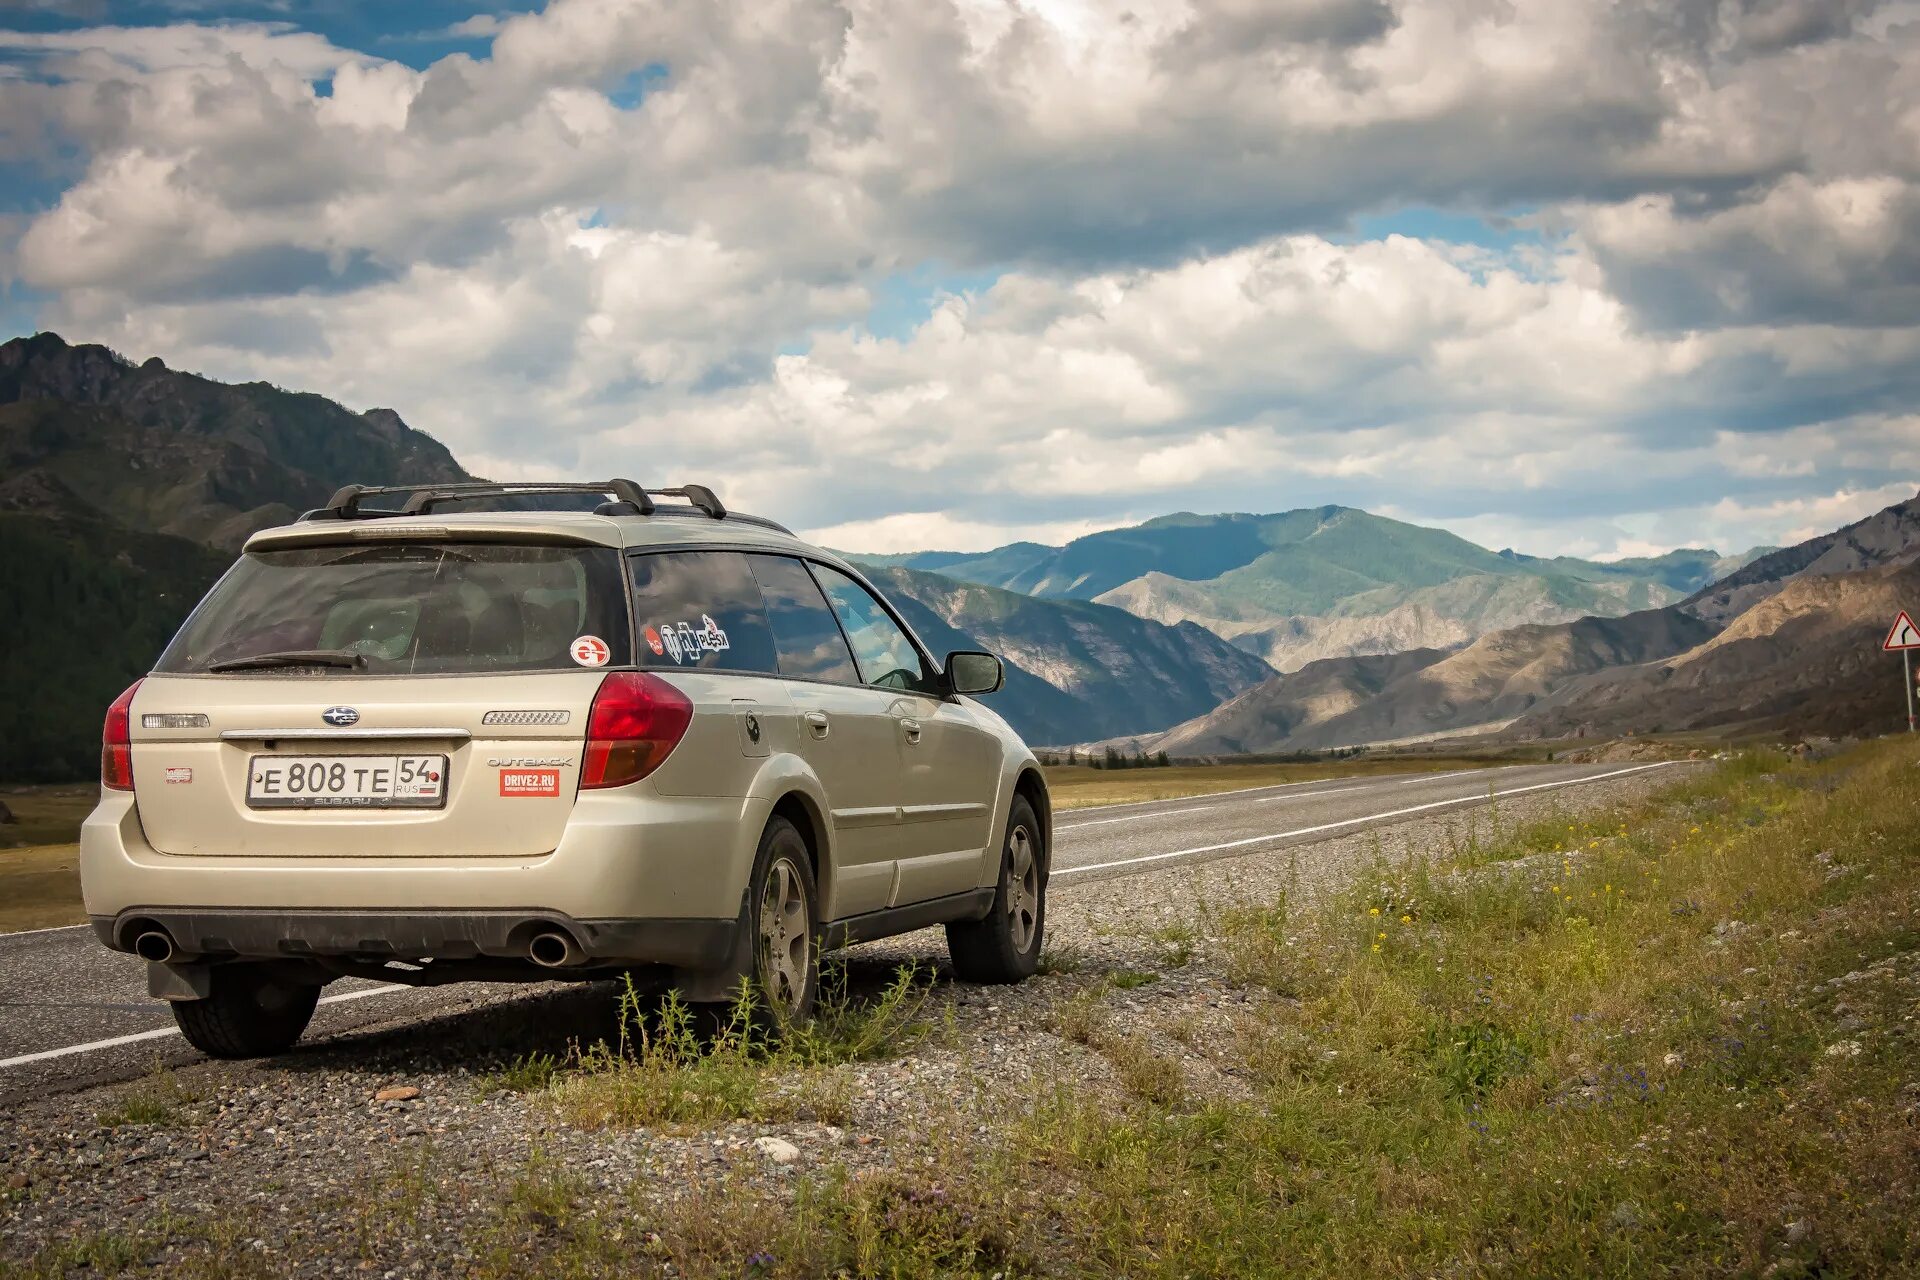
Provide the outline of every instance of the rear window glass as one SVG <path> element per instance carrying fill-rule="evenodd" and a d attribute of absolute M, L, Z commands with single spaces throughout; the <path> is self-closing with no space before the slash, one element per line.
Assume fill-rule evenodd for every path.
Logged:
<path fill-rule="evenodd" d="M 778 670 L 775 647 L 760 587 L 742 553 L 725 551 L 687 551 L 644 554 L 632 558 L 635 621 L 639 629 L 638 660 L 643 667 L 712 670 L 772 674 Z"/>
<path fill-rule="evenodd" d="M 316 654 L 345 674 L 462 674 L 575 668 L 581 665 L 627 665 L 632 647 L 615 549 L 501 544 L 389 543 L 338 545 L 263 551 L 246 555 L 206 598 L 164 654 L 156 670 L 182 674 L 277 655 Z M 574 658 L 576 646 L 590 659 L 584 664 Z"/>
<path fill-rule="evenodd" d="M 801 561 L 784 557 L 757 555 L 748 557 L 763 594 L 778 651 L 779 671 L 784 676 L 849 684 L 860 683 L 847 642 L 836 619 L 813 576 Z"/>

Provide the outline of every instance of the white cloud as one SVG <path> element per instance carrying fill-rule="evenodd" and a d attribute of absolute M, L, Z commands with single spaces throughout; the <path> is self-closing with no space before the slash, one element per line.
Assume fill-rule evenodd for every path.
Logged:
<path fill-rule="evenodd" d="M 958 519 L 944 512 L 902 512 L 872 520 L 857 521 L 804 530 L 802 534 L 823 545 L 847 551 L 881 554 L 907 552 L 934 548 L 957 551 L 982 551 L 1020 540 L 1057 544 L 1122 524 L 1127 520 L 1099 521 L 1090 520 L 1018 523 L 991 523 Z"/>
<path fill-rule="evenodd" d="M 219 70 L 235 59 L 258 69 L 280 68 L 310 78 L 329 76 L 342 66 L 369 60 L 365 55 L 336 47 L 326 39 L 283 22 L 153 27 L 95 27 L 63 31 L 0 31 L 0 49 L 52 61 L 49 69 L 64 78 L 99 83 L 130 75 L 141 76 L 184 69 Z"/>
<path fill-rule="evenodd" d="M 719 477 L 730 500 L 874 544 L 1106 526 L 1137 512 L 1347 502 L 1526 533 L 1528 549 L 1699 540 L 1659 514 L 1744 536 L 1827 493 L 1876 491 L 1914 472 L 1912 419 L 1893 416 L 1920 388 L 1920 31 L 1863 2 L 1674 6 L 1659 0 L 1497 5 L 1471 0 L 961 0 L 948 3 L 557 0 L 541 13 L 458 23 L 492 47 L 416 70 L 274 23 L 0 34 L 24 63 L 0 85 L 0 155 L 80 153 L 82 168 L 6 253 L 54 328 L 213 374 L 311 388 L 357 405 L 388 404 L 494 474 L 632 470 L 649 479 Z M 1404 236 L 1347 244 L 1353 220 L 1409 206 L 1525 211 L 1523 243 L 1503 251 Z M 935 265 L 999 280 L 940 300 L 918 326 L 872 334 L 861 323 L 887 279 Z"/>
<path fill-rule="evenodd" d="M 505 27 L 505 20 L 498 15 L 481 13 L 452 24 L 445 30 L 445 34 L 457 37 L 490 37 L 498 34 Z"/>

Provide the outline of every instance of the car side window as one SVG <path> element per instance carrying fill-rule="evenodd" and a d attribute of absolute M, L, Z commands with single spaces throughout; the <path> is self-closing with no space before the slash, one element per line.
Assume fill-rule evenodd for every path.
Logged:
<path fill-rule="evenodd" d="M 933 694 L 940 691 L 915 646 L 876 598 L 861 584 L 830 567 L 816 564 L 812 567 L 852 647 L 864 683 L 880 687 Z"/>
<path fill-rule="evenodd" d="M 774 674 L 780 669 L 761 589 L 743 553 L 727 551 L 673 551 L 638 555 L 631 558 L 636 626 L 642 641 L 635 647 L 641 667 L 710 670 Z"/>
<path fill-rule="evenodd" d="M 787 557 L 757 554 L 746 557 L 762 592 L 777 651 L 779 671 L 783 676 L 848 684 L 861 684 L 851 651 L 834 614 L 816 581 L 801 561 Z"/>

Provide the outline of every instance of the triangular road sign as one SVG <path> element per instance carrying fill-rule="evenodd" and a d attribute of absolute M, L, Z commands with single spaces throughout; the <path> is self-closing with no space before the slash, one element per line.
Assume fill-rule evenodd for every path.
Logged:
<path fill-rule="evenodd" d="M 1920 650 L 1920 626 L 1917 626 L 1907 611 L 1902 610 L 1898 615 L 1887 637 L 1883 643 L 1883 649 L 1887 651 L 1912 650 Z"/>

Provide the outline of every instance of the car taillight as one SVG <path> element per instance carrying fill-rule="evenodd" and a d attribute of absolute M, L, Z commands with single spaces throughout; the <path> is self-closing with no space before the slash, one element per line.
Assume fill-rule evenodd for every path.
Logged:
<path fill-rule="evenodd" d="M 612 672 L 605 676 L 590 710 L 581 787 L 600 788 L 623 786 L 646 777 L 663 763 L 685 734 L 691 719 L 694 704 L 684 693 L 659 677 L 645 672 Z"/>
<path fill-rule="evenodd" d="M 101 768 L 103 786 L 113 790 L 133 790 L 130 730 L 130 706 L 142 682 L 138 680 L 114 701 L 107 712 L 103 729 Z"/>

